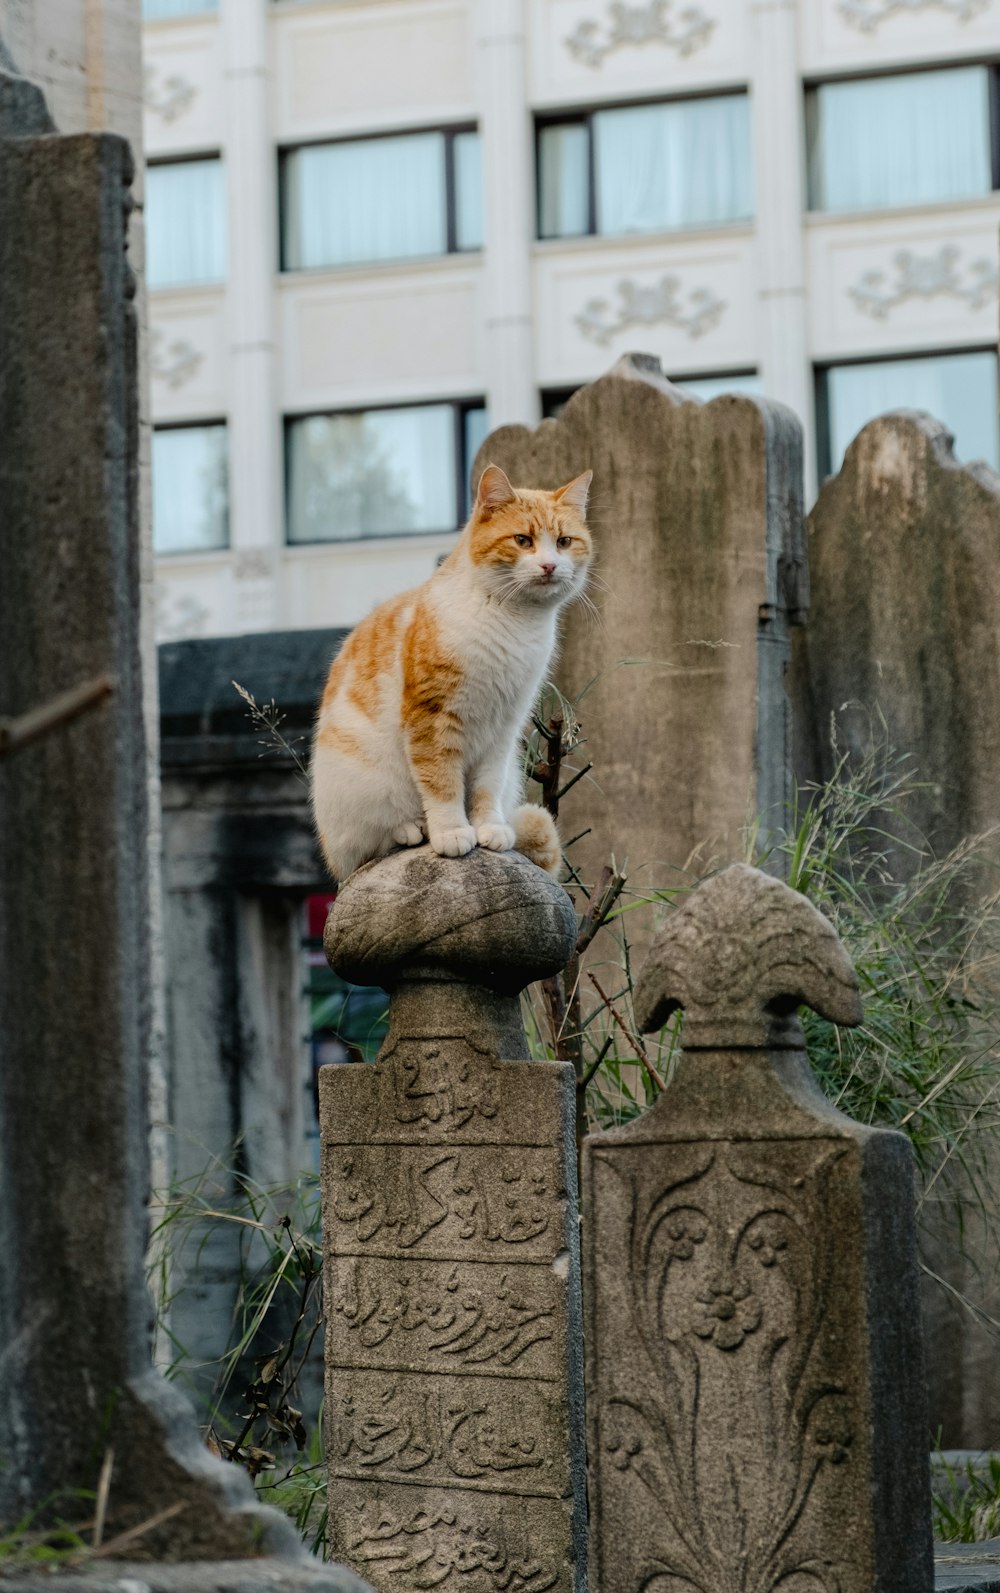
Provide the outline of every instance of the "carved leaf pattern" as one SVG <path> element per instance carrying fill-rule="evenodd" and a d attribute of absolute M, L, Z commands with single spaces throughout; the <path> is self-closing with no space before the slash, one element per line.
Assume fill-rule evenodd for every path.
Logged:
<path fill-rule="evenodd" d="M 611 1397 L 601 1411 L 602 1446 L 613 1467 L 630 1474 L 657 1499 L 672 1530 L 670 1547 L 646 1569 L 640 1587 L 664 1593 L 754 1593 L 838 1593 L 842 1575 L 830 1557 L 809 1546 L 809 1503 L 821 1469 L 848 1463 L 854 1435 L 850 1389 L 824 1372 L 821 1332 L 832 1289 L 827 1249 L 809 1241 L 824 1222 L 830 1173 L 843 1148 L 816 1142 L 788 1147 L 717 1144 L 687 1148 L 681 1155 L 680 1174 L 651 1199 L 614 1154 L 606 1159 L 631 1190 L 629 1273 L 634 1321 L 651 1368 L 641 1400 Z"/>
<path fill-rule="evenodd" d="M 987 9 L 993 0 L 838 0 L 838 9 L 846 21 L 863 32 L 874 33 L 885 20 L 897 14 L 911 14 L 932 10 L 946 12 L 961 22 L 969 21 Z"/>
<path fill-rule="evenodd" d="M 655 43 L 674 49 L 683 58 L 707 44 L 716 25 L 699 4 L 689 4 L 674 12 L 673 0 L 653 0 L 646 4 L 630 5 L 616 0 L 607 7 L 608 19 L 603 25 L 593 20 L 582 21 L 565 42 L 568 51 L 584 64 L 595 69 L 601 66 L 606 57 L 623 48 Z"/>
<path fill-rule="evenodd" d="M 726 303 L 706 287 L 688 290 L 685 303 L 682 298 L 680 279 L 668 273 L 654 284 L 644 285 L 626 278 L 615 284 L 619 302 L 615 310 L 602 298 L 591 299 L 575 320 L 582 334 L 601 346 L 607 345 L 616 334 L 633 325 L 647 326 L 662 322 L 674 325 L 695 340 L 717 324 L 726 307 Z"/>
<path fill-rule="evenodd" d="M 896 274 L 893 282 L 887 282 L 885 272 L 876 269 L 864 273 L 857 284 L 848 290 L 860 310 L 876 319 L 885 320 L 894 308 L 910 299 L 927 299 L 944 296 L 963 301 L 974 311 L 982 309 L 997 296 L 1000 278 L 996 263 L 984 257 L 966 266 L 964 280 L 959 268 L 960 250 L 948 244 L 932 255 L 920 256 L 909 250 L 898 251 L 893 258 Z"/>

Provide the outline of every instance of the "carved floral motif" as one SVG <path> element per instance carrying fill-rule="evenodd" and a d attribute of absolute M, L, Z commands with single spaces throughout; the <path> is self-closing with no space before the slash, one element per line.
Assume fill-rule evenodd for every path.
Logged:
<path fill-rule="evenodd" d="M 874 33 L 883 21 L 896 14 L 912 14 L 929 10 L 943 11 L 953 16 L 960 22 L 969 21 L 987 9 L 992 0 L 838 0 L 838 9 L 847 22 L 866 33 Z"/>
<path fill-rule="evenodd" d="M 672 324 L 695 340 L 717 325 L 727 305 L 708 288 L 688 289 L 685 303 L 682 298 L 680 278 L 667 273 L 656 284 L 642 285 L 630 279 L 621 279 L 615 286 L 620 301 L 614 311 L 605 298 L 590 299 L 575 320 L 582 334 L 601 346 L 608 344 L 618 333 L 633 325 L 647 326 L 662 323 Z"/>
<path fill-rule="evenodd" d="M 651 1190 L 641 1160 L 610 1150 L 595 1154 L 622 1179 L 629 1193 L 628 1268 L 633 1328 L 649 1366 L 630 1375 L 634 1395 L 607 1397 L 600 1410 L 600 1446 L 615 1470 L 653 1497 L 665 1528 L 648 1569 L 655 1579 L 673 1577 L 696 1593 L 772 1593 L 801 1584 L 818 1593 L 840 1593 L 844 1567 L 834 1564 L 819 1536 L 825 1506 L 811 1507 L 821 1473 L 849 1462 L 855 1437 L 852 1388 L 830 1369 L 836 1360 L 824 1335 L 833 1300 L 829 1247 L 813 1242 L 829 1221 L 829 1194 L 844 1147 L 832 1141 L 760 1145 L 715 1143 L 689 1147 L 669 1185 Z"/>
<path fill-rule="evenodd" d="M 162 380 L 173 390 L 178 389 L 193 377 L 203 362 L 205 356 L 189 342 L 178 338 L 167 343 L 162 328 L 153 327 L 150 337 L 150 372 L 155 379 Z"/>
<path fill-rule="evenodd" d="M 658 44 L 674 49 L 680 56 L 685 57 L 707 44 L 716 25 L 699 4 L 689 4 L 676 9 L 672 0 L 653 0 L 646 4 L 631 5 L 617 1 L 607 6 L 608 20 L 603 23 L 592 20 L 583 21 L 564 42 L 570 53 L 587 66 L 598 69 L 609 55 L 622 48 Z"/>
<path fill-rule="evenodd" d="M 964 302 L 974 311 L 982 309 L 997 296 L 1000 277 L 996 263 L 984 256 L 963 268 L 959 267 L 960 249 L 946 244 L 935 254 L 921 257 L 910 250 L 899 250 L 894 256 L 895 278 L 889 282 L 885 271 L 871 270 L 864 273 L 857 284 L 849 289 L 849 294 L 861 311 L 879 320 L 885 320 L 897 306 L 911 299 L 928 299 L 945 296 Z"/>
<path fill-rule="evenodd" d="M 172 73 L 159 82 L 160 70 L 157 66 L 148 66 L 144 76 L 144 102 L 148 110 L 168 123 L 173 122 L 187 110 L 197 96 L 198 91 L 195 85 L 178 74 Z"/>

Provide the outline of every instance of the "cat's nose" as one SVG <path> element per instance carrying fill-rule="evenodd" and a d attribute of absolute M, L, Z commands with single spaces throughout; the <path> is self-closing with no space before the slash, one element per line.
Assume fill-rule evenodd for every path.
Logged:
<path fill-rule="evenodd" d="M 556 567 L 555 563 L 550 563 L 546 562 L 541 564 L 540 567 L 546 578 L 550 578 L 554 574 Z"/>

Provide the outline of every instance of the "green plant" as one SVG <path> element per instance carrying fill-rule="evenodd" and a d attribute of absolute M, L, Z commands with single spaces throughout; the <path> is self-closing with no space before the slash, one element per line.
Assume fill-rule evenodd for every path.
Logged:
<path fill-rule="evenodd" d="M 951 1462 L 941 1453 L 933 1456 L 932 1514 L 935 1537 L 946 1542 L 977 1542 L 1000 1536 L 1000 1457 L 990 1454 L 975 1458 L 969 1457 L 959 1464 Z"/>

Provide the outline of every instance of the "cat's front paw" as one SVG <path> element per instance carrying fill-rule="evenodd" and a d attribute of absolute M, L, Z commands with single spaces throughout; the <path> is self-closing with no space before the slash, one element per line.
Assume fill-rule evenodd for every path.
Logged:
<path fill-rule="evenodd" d="M 476 846 L 476 832 L 469 824 L 450 828 L 431 831 L 429 839 L 434 850 L 440 855 L 448 857 L 457 857 L 467 855 Z"/>
<path fill-rule="evenodd" d="M 478 844 L 483 848 L 495 851 L 503 851 L 513 849 L 515 845 L 515 832 L 512 827 L 504 823 L 491 822 L 478 826 L 475 833 Z"/>
<path fill-rule="evenodd" d="M 398 845 L 406 847 L 420 846 L 426 838 L 424 831 L 418 823 L 403 823 L 395 828 L 392 833 L 392 839 Z"/>

